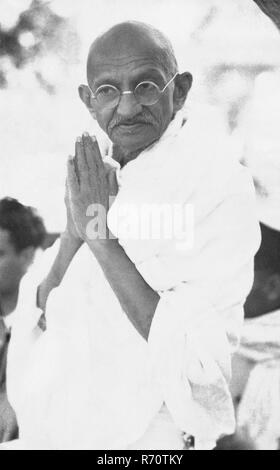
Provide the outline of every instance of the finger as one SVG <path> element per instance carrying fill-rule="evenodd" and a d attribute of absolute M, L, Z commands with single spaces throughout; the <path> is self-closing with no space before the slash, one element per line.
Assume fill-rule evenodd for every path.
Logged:
<path fill-rule="evenodd" d="M 87 134 L 84 135 L 85 148 L 87 148 L 87 162 L 90 168 L 96 171 L 96 169 L 100 171 L 104 170 L 104 165 L 101 154 L 99 146 L 97 140 L 95 136 L 90 136 Z"/>
<path fill-rule="evenodd" d="M 73 156 L 68 158 L 67 169 L 67 181 L 66 186 L 69 196 L 71 192 L 78 193 L 79 189 L 79 183 L 75 168 Z"/>
<path fill-rule="evenodd" d="M 69 198 L 69 192 L 67 178 L 66 176 L 65 186 L 64 199 L 65 204 L 67 204 L 67 202 Z"/>
<path fill-rule="evenodd" d="M 70 213 L 71 215 L 70 200 L 70 192 L 68 182 L 67 180 L 66 185 L 66 189 L 64 201 L 66 209 L 67 214 L 67 218 L 68 220 Z"/>
<path fill-rule="evenodd" d="M 65 189 L 65 198 L 64 196 L 65 204 L 68 205 L 69 205 L 70 197 L 70 192 L 68 178 L 66 178 Z"/>
<path fill-rule="evenodd" d="M 79 136 L 76 142 L 76 157 L 78 173 L 77 172 L 78 180 L 79 180 L 81 185 L 82 178 L 83 180 L 88 173 L 88 166 L 86 160 L 83 143 L 82 139 Z"/>
<path fill-rule="evenodd" d="M 96 162 L 99 167 L 101 166 L 104 167 L 104 164 L 100 150 L 99 145 L 95 136 L 91 136 L 90 139 L 92 147 L 93 147 L 96 158 Z"/>
<path fill-rule="evenodd" d="M 75 155 L 73 159 L 73 162 L 75 169 L 76 174 L 79 181 L 80 183 L 80 178 L 78 164 L 78 152 L 80 151 L 79 147 L 81 140 L 81 139 L 79 136 L 76 140 L 75 145 Z"/>
<path fill-rule="evenodd" d="M 90 172 L 96 172 L 97 166 L 96 161 L 95 150 L 92 144 L 92 142 L 91 138 L 88 133 L 84 133 L 83 135 L 83 139 L 84 149 L 86 160 L 87 165 Z"/>

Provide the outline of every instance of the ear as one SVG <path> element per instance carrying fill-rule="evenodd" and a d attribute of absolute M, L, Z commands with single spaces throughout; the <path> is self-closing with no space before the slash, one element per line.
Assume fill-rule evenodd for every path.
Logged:
<path fill-rule="evenodd" d="M 193 82 L 193 78 L 191 74 L 187 72 L 186 72 L 182 74 L 178 74 L 176 78 L 175 79 L 175 86 L 174 90 L 173 99 L 174 112 L 176 112 L 180 110 L 184 105 Z"/>
<path fill-rule="evenodd" d="M 86 85 L 80 85 L 78 89 L 79 94 L 80 98 L 86 107 L 89 111 L 93 118 L 96 119 L 96 114 L 93 108 L 92 103 L 92 95 L 90 90 L 88 86 Z"/>
<path fill-rule="evenodd" d="M 264 287 L 264 290 L 266 294 L 267 298 L 270 302 L 280 302 L 280 274 L 275 273 L 270 276 L 267 280 Z"/>

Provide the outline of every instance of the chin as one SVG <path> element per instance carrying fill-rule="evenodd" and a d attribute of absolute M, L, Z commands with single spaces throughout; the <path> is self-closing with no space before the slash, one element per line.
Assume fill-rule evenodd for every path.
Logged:
<path fill-rule="evenodd" d="M 113 143 L 121 148 L 126 152 L 134 152 L 143 150 L 155 142 L 160 137 L 154 132 L 150 132 L 143 135 L 142 133 L 138 134 L 129 134 L 131 135 L 126 134 L 116 133 L 110 137 Z"/>

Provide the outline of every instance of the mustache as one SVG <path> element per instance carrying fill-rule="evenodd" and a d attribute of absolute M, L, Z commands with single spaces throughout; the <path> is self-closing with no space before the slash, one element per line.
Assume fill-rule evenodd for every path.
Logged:
<path fill-rule="evenodd" d="M 144 124 L 149 124 L 153 125 L 157 123 L 155 119 L 151 114 L 142 113 L 140 114 L 130 118 L 125 118 L 121 116 L 117 115 L 113 117 L 109 124 L 108 129 L 110 131 L 111 131 L 116 127 L 122 125 Z"/>

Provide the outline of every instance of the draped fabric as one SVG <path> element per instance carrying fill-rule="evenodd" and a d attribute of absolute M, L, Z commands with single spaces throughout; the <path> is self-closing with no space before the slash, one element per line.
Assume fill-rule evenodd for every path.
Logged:
<path fill-rule="evenodd" d="M 257 318 L 246 320 L 240 348 L 238 355 L 251 361 L 253 365 L 240 403 L 238 409 L 238 427 L 243 430 L 253 441 L 259 450 L 275 450 L 279 448 L 280 442 L 280 310 Z"/>
<path fill-rule="evenodd" d="M 212 135 L 202 117 L 194 124 L 191 119 L 182 127 L 183 117 L 179 112 L 162 138 L 119 171 L 119 194 L 110 209 L 108 220 L 110 229 L 147 283 L 161 296 L 152 324 L 148 342 L 143 339 L 127 318 L 93 255 L 85 244 L 77 253 L 60 287 L 51 294 L 47 306 L 47 331 L 42 334 L 36 327 L 40 312 L 28 305 L 28 322 L 25 317 L 27 310 L 21 311 L 12 339 L 8 363 L 9 396 L 16 410 L 20 426 L 20 437 L 28 448 L 73 449 L 124 449 L 141 439 L 165 404 L 178 432 L 194 435 L 201 448 L 209 448 L 220 435 L 233 432 L 235 426 L 233 407 L 228 387 L 231 371 L 231 355 L 237 346 L 243 319 L 243 304 L 252 284 L 253 274 L 253 257 L 259 246 L 259 229 L 256 220 L 253 184 L 247 171 L 230 154 L 227 142 Z M 170 236 L 142 237 L 132 229 L 140 226 L 138 217 L 146 207 L 166 205 L 183 209 L 189 204 L 194 210 L 193 245 L 189 227 L 183 237 Z"/>

